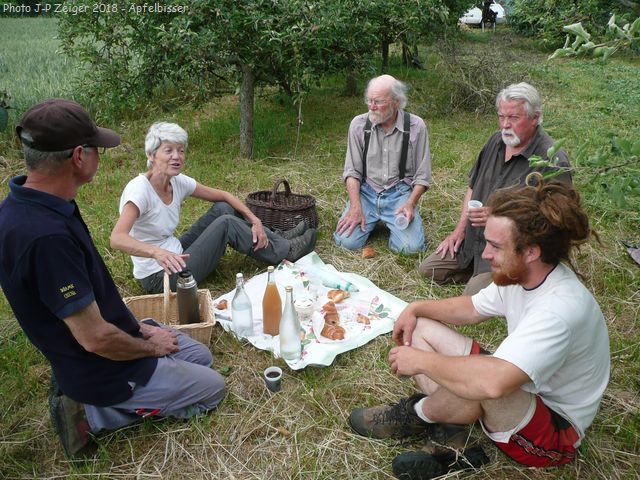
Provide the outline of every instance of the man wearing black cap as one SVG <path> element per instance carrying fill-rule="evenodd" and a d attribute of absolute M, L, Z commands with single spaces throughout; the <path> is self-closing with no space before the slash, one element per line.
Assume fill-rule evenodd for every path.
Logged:
<path fill-rule="evenodd" d="M 120 137 L 111 130 L 98 127 L 78 103 L 62 99 L 53 99 L 38 104 L 26 112 L 16 129 L 24 150 L 27 174 L 9 180 L 10 193 L 0 206 L 0 284 L 21 326 L 32 343 L 46 356 L 52 367 L 51 416 L 66 454 L 70 456 L 88 453 L 92 444 L 89 433 L 118 428 L 150 415 L 184 418 L 215 408 L 224 396 L 224 379 L 210 367 L 213 358 L 207 347 L 174 330 L 159 326 L 152 321 L 138 322 L 124 304 L 112 279 L 92 240 L 74 199 L 80 187 L 92 180 L 98 168 L 100 151 L 120 144 Z"/>

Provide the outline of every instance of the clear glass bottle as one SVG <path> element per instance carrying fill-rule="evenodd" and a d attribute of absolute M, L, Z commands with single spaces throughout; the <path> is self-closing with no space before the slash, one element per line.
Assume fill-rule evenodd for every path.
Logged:
<path fill-rule="evenodd" d="M 263 333 L 275 336 L 279 334 L 279 327 L 282 314 L 282 301 L 274 277 L 274 266 L 268 266 L 268 273 L 267 284 L 263 298 L 262 304 L 263 310 Z"/>
<path fill-rule="evenodd" d="M 297 314 L 294 308 L 293 301 L 292 286 L 289 285 L 285 287 L 286 295 L 285 305 L 280 324 L 280 354 L 283 359 L 295 362 L 300 359 L 302 350 L 300 334 L 300 324 L 297 317 Z"/>
<path fill-rule="evenodd" d="M 197 284 L 190 271 L 186 269 L 178 273 L 176 291 L 178 310 L 178 324 L 200 323 L 200 316 L 197 292 Z"/>
<path fill-rule="evenodd" d="M 247 337 L 253 335 L 253 317 L 251 301 L 244 288 L 244 279 L 242 273 L 237 273 L 236 278 L 236 291 L 231 303 L 231 311 L 233 328 L 238 338 Z"/>

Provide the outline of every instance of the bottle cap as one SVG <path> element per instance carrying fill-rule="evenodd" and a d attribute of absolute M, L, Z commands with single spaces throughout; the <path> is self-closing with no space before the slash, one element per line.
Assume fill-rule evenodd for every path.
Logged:
<path fill-rule="evenodd" d="M 184 278 L 186 278 L 192 275 L 189 269 L 184 269 L 178 273 L 178 276 Z"/>
<path fill-rule="evenodd" d="M 240 272 L 239 271 L 236 275 L 236 278 L 243 278 L 243 274 Z"/>
<path fill-rule="evenodd" d="M 274 270 L 274 266 L 268 266 L 268 269 L 267 269 L 269 273 L 273 272 Z"/>
<path fill-rule="evenodd" d="M 290 285 L 286 285 L 288 286 L 285 286 L 285 291 L 288 292 L 292 291 L 293 289 L 294 288 Z"/>

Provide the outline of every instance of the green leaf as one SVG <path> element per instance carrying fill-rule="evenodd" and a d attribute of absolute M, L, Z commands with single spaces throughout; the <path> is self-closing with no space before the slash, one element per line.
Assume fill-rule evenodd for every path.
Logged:
<path fill-rule="evenodd" d="M 581 22 L 562 27 L 564 31 L 571 33 L 579 37 L 585 41 L 590 40 L 591 36 L 582 26 Z"/>
<path fill-rule="evenodd" d="M 575 55 L 575 51 L 571 48 L 560 48 L 562 49 L 557 49 L 552 55 L 548 57 L 548 60 L 552 60 L 556 58 L 566 57 L 568 56 Z"/>
<path fill-rule="evenodd" d="M 550 161 L 554 161 L 557 151 L 562 147 L 566 140 L 566 139 L 562 138 L 564 139 L 560 139 L 553 144 L 547 151 L 547 157 Z"/>

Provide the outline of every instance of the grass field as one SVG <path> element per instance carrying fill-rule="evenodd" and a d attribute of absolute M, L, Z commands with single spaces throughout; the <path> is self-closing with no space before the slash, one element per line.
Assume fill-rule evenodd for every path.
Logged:
<path fill-rule="evenodd" d="M 0 396 L 4 403 L 0 419 L 0 478 L 67 478 L 392 479 L 390 464 L 396 454 L 421 445 L 363 439 L 352 433 L 345 422 L 352 408 L 395 400 L 414 391 L 413 382 L 392 376 L 386 358 L 393 341 L 385 335 L 358 349 L 339 356 L 331 367 L 285 372 L 283 392 L 271 396 L 262 385 L 261 372 L 275 360 L 216 328 L 212 345 L 216 368 L 229 368 L 227 397 L 217 412 L 186 422 L 170 420 L 150 421 L 99 437 L 99 453 L 86 463 L 65 460 L 49 420 L 46 402 L 50 368 L 21 332 L 4 297 L 0 295 Z M 364 109 L 360 98 L 341 97 L 342 78 L 328 80 L 304 101 L 304 124 L 298 137 L 296 112 L 271 91 L 262 91 L 256 100 L 255 160 L 238 159 L 238 99 L 233 96 L 215 98 L 203 105 L 131 119 L 112 119 L 107 125 L 121 133 L 124 143 L 104 156 L 96 179 L 82 189 L 77 200 L 97 245 L 124 296 L 143 293 L 132 278 L 129 258 L 109 248 L 108 237 L 116 220 L 119 193 L 130 178 L 144 170 L 143 133 L 154 120 L 178 121 L 191 134 L 186 172 L 203 183 L 223 188 L 243 198 L 251 191 L 269 188 L 276 177 L 286 177 L 294 190 L 316 196 L 321 224 L 317 253 L 340 270 L 357 272 L 403 300 L 442 298 L 461 293 L 462 286 L 439 286 L 420 279 L 415 267 L 456 224 L 467 172 L 488 136 L 497 128 L 495 113 L 468 113 L 447 108 L 453 91 L 451 77 L 444 74 L 445 63 L 434 49 L 423 49 L 426 71 L 407 71 L 394 60 L 391 73 L 413 86 L 408 109 L 424 118 L 429 127 L 434 183 L 420 204 L 430 247 L 419 257 L 396 256 L 388 250 L 384 233 L 372 240 L 380 256 L 367 261 L 335 247 L 330 237 L 346 197 L 341 179 L 348 122 Z M 577 165 L 574 179 L 603 243 L 585 246 L 576 261 L 606 315 L 611 340 L 612 376 L 600 410 L 574 464 L 551 470 L 522 469 L 484 441 L 491 462 L 480 470 L 448 478 L 495 479 L 636 479 L 640 470 L 640 349 L 638 327 L 640 312 L 640 270 L 625 252 L 619 240 L 640 241 L 640 206 L 636 197 L 622 210 L 604 194 L 592 172 Z M 535 51 L 527 41 L 513 37 L 507 29 L 492 34 L 466 33 L 459 43 L 459 51 L 470 57 L 496 56 L 505 83 L 527 78 L 543 93 L 546 130 L 556 139 L 565 138 L 570 157 L 580 149 L 594 150 L 607 143 L 611 134 L 632 139 L 640 138 L 640 61 L 618 57 L 607 66 L 583 60 L 546 63 L 546 53 Z M 70 64 L 56 54 L 54 21 L 0 18 L 0 90 L 10 88 L 19 114 L 34 102 L 55 95 L 73 96 L 67 89 Z M 229 250 L 216 273 L 200 288 L 210 288 L 214 298 L 232 289 L 235 272 L 242 271 L 250 278 L 267 267 Z M 0 132 L 0 196 L 7 194 L 7 179 L 25 170 L 12 136 Z M 493 349 L 505 334 L 500 322 L 495 320 L 465 331 Z M 202 202 L 188 201 L 181 222 L 186 226 L 207 208 Z M 42 53 L 30 67 L 17 69 Z M 29 49 L 18 47 L 31 41 Z"/>

